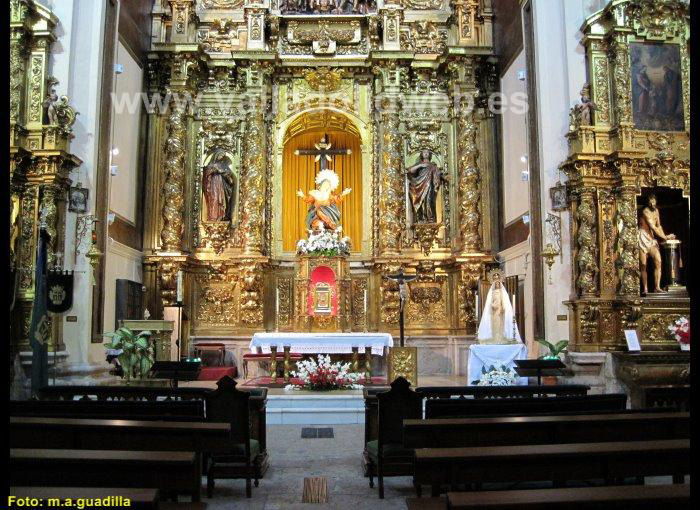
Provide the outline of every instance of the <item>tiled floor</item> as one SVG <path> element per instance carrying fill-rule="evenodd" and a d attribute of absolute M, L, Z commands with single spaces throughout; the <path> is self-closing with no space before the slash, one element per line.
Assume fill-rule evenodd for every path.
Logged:
<path fill-rule="evenodd" d="M 414 495 L 410 477 L 385 478 L 385 500 L 379 500 L 375 480 L 375 489 L 369 489 L 368 479 L 363 477 L 361 463 L 364 435 L 364 425 L 333 425 L 334 438 L 300 439 L 302 425 L 268 425 L 267 437 L 270 467 L 258 488 L 253 487 L 253 498 L 245 499 L 245 482 L 241 480 L 222 480 L 217 482 L 214 498 L 205 500 L 209 510 L 229 509 L 262 510 L 288 510 L 339 509 L 357 510 L 382 509 L 406 509 L 405 498 Z M 328 480 L 329 504 L 302 504 L 303 479 L 310 476 L 322 476 Z"/>

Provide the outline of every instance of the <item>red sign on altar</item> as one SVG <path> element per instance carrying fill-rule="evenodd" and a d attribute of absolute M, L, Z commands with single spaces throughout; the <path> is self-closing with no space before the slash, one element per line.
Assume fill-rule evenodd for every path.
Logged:
<path fill-rule="evenodd" d="M 311 272 L 309 280 L 309 291 L 307 295 L 307 312 L 309 316 L 320 315 L 337 316 L 338 300 L 336 286 L 336 279 L 334 271 L 329 266 L 318 266 Z"/>

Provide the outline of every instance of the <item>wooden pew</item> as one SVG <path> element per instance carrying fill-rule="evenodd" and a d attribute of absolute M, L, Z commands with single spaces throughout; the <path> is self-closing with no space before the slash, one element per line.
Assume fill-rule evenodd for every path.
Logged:
<path fill-rule="evenodd" d="M 202 473 L 202 456 L 203 452 L 214 453 L 227 450 L 230 428 L 229 423 L 152 421 L 21 417 L 10 417 L 10 447 L 15 448 L 35 448 L 89 450 L 176 451 L 193 452 L 198 470 Z"/>
<path fill-rule="evenodd" d="M 590 387 L 585 385 L 532 385 L 530 386 L 510 386 L 504 387 L 490 386 L 432 387 L 420 387 L 414 390 L 426 399 L 457 397 L 465 399 L 483 399 L 504 398 L 508 397 L 515 398 L 529 397 L 534 398 L 547 398 L 561 396 L 586 395 Z M 384 387 L 363 388 L 363 393 L 365 408 L 365 443 L 377 439 L 377 403 L 376 394 L 387 391 L 391 388 L 388 386 Z"/>
<path fill-rule="evenodd" d="M 526 397 L 512 398 L 476 399 L 428 399 L 425 403 L 425 418 L 448 418 L 489 416 L 548 414 L 578 413 L 591 412 L 614 412 L 625 411 L 627 399 L 626 394 L 607 394 L 605 395 L 591 395 L 579 396 L 532 398 Z"/>
<path fill-rule="evenodd" d="M 480 399 L 491 398 L 547 397 L 570 396 L 576 396 L 587 395 L 591 387 L 586 385 L 514 385 L 510 386 L 466 386 L 444 387 L 419 387 L 414 390 L 426 398 L 443 398 L 460 397 Z"/>
<path fill-rule="evenodd" d="M 201 472 L 197 467 L 195 452 L 157 451 L 92 450 L 56 449 L 25 449 L 11 448 L 9 477 L 11 485 L 22 486 L 53 486 L 76 485 L 86 487 L 102 487 L 107 483 L 115 487 L 128 488 L 154 488 L 164 492 L 185 492 L 190 494 L 193 502 L 200 500 Z"/>
<path fill-rule="evenodd" d="M 25 400 L 27 401 L 10 401 L 10 416 L 31 416 L 81 418 L 121 418 L 141 420 L 198 421 L 204 421 L 204 402 L 199 400 L 181 401 L 94 401 L 90 400 L 62 401 Z"/>
<path fill-rule="evenodd" d="M 40 502 L 45 506 L 60 506 L 49 500 L 57 500 L 61 502 L 71 499 L 75 503 L 76 499 L 90 500 L 94 501 L 98 499 L 104 502 L 109 497 L 110 506 L 118 507 L 121 502 L 129 501 L 128 508 L 139 510 L 157 510 L 159 506 L 159 495 L 157 489 L 141 488 L 143 489 L 129 488 L 87 487 L 10 487 L 9 495 L 31 503 L 22 506 L 26 507 L 39 506 Z M 30 502 L 32 500 L 37 500 L 36 504 Z M 101 507 L 108 507 L 102 503 Z M 7 505 L 11 507 L 19 505 Z"/>
<path fill-rule="evenodd" d="M 506 483 L 532 481 L 554 481 L 558 486 L 569 480 L 604 479 L 608 482 L 618 478 L 673 475 L 674 480 L 689 473 L 690 453 L 690 439 L 675 439 L 654 441 L 633 441 L 598 443 L 520 445 L 459 448 L 425 448 L 415 450 L 415 484 L 432 485 L 432 495 L 437 496 L 442 485 L 448 484 L 453 488 L 460 484 L 499 482 Z"/>
<path fill-rule="evenodd" d="M 446 509 L 455 510 L 506 510 L 547 509 L 588 510 L 633 508 L 637 510 L 655 510 L 666 507 L 675 509 L 690 509 L 690 484 L 678 485 L 614 486 L 552 489 L 534 490 L 490 491 L 467 493 L 448 493 Z"/>
<path fill-rule="evenodd" d="M 70 386 L 48 386 L 41 389 L 39 393 L 40 399 L 53 401 L 62 400 L 73 401 L 77 400 L 84 401 L 110 403 L 121 401 L 135 402 L 139 401 L 150 402 L 197 401 L 204 402 L 206 396 L 211 394 L 215 390 L 208 388 L 183 387 L 178 388 L 143 386 L 102 386 L 72 385 Z M 251 431 L 251 438 L 259 442 L 261 452 L 254 464 L 255 478 L 262 479 L 269 466 L 268 455 L 266 448 L 266 418 L 267 388 L 248 387 L 242 386 L 238 390 L 250 393 L 249 404 L 249 416 Z M 126 416 L 115 412 L 112 416 L 107 409 L 104 417 L 123 418 Z M 182 421 L 178 416 L 167 420 Z M 140 415 L 139 418 L 150 419 Z"/>
<path fill-rule="evenodd" d="M 615 486 L 522 490 L 467 492 L 449 492 L 446 497 L 424 498 L 406 498 L 407 510 L 545 510 L 549 509 L 556 510 L 563 508 L 570 510 L 592 510 L 632 508 L 642 510 L 655 510 L 666 507 L 682 510 L 690 509 L 690 484 L 678 485 Z"/>
<path fill-rule="evenodd" d="M 654 440 L 659 439 L 681 439 L 690 437 L 690 415 L 686 412 L 619 413 L 572 415 L 464 418 L 446 419 L 404 420 L 403 434 L 404 448 L 436 448 L 565 443 Z"/>

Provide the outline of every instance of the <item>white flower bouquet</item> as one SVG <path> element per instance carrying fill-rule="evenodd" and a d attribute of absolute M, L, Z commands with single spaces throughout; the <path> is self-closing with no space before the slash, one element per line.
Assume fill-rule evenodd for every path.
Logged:
<path fill-rule="evenodd" d="M 297 254 L 304 255 L 325 256 L 330 257 L 339 255 L 348 256 L 350 249 L 350 238 L 346 236 L 342 237 L 342 227 L 338 226 L 335 230 L 328 230 L 321 227 L 318 231 L 308 230 L 309 237 L 305 240 L 299 240 L 297 244 Z"/>
<path fill-rule="evenodd" d="M 318 354 L 318 360 L 311 359 L 300 361 L 296 363 L 297 367 L 296 371 L 291 372 L 292 377 L 299 378 L 302 384 L 292 384 L 285 386 L 285 389 L 305 389 L 317 391 L 343 389 L 361 389 L 362 385 L 358 384 L 363 374 L 350 372 L 350 363 L 332 362 L 329 355 Z"/>
<path fill-rule="evenodd" d="M 679 344 L 682 350 L 690 350 L 690 330 L 689 321 L 687 317 L 681 317 L 676 320 L 674 324 L 668 327 L 671 334 Z"/>
<path fill-rule="evenodd" d="M 472 382 L 473 385 L 484 386 L 504 386 L 515 385 L 517 380 L 517 376 L 510 368 L 503 365 L 499 368 L 497 368 L 491 365 L 488 370 L 484 367 L 482 367 L 482 375 L 480 379 Z"/>

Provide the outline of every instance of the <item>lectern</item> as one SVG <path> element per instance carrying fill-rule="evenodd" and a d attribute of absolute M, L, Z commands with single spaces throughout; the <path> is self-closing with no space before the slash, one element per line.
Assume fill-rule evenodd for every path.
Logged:
<path fill-rule="evenodd" d="M 119 327 L 127 327 L 133 331 L 139 332 L 142 331 L 152 331 L 151 339 L 154 343 L 156 361 L 171 361 L 171 334 L 174 329 L 174 321 L 158 320 L 146 320 L 127 319 L 119 321 Z"/>

